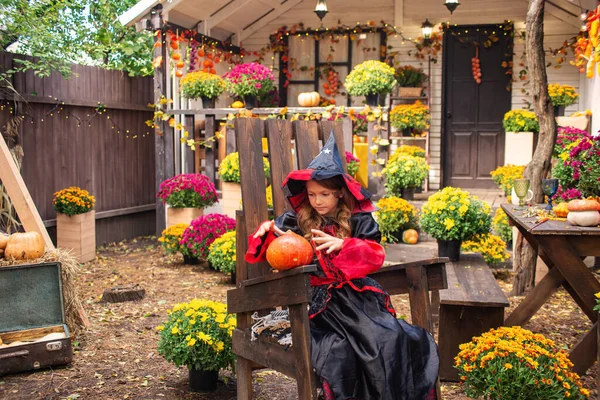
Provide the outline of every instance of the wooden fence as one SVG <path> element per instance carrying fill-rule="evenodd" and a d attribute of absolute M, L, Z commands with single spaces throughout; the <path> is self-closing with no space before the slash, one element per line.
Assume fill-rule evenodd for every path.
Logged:
<path fill-rule="evenodd" d="M 25 116 L 19 126 L 19 140 L 24 152 L 21 173 L 44 222 L 54 239 L 55 235 L 56 214 L 52 206 L 53 193 L 66 187 L 77 186 L 89 190 L 96 198 L 96 237 L 99 244 L 155 233 L 155 131 L 144 123 L 154 115 L 148 105 L 154 102 L 152 78 L 132 78 L 119 71 L 109 71 L 99 68 L 73 65 L 73 77 L 66 80 L 57 73 L 42 79 L 30 72 L 13 75 L 11 84 L 27 101 L 14 102 L 9 92 L 0 90 L 0 128 L 6 136 L 5 124 L 14 117 L 14 112 Z M 0 69 L 10 69 L 13 65 L 15 55 L 8 53 L 0 53 Z"/>

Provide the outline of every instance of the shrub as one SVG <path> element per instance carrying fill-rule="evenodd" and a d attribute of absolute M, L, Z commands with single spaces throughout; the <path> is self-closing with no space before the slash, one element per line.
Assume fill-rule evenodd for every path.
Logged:
<path fill-rule="evenodd" d="M 455 358 L 455 367 L 459 372 L 460 380 L 467 396 L 472 398 L 524 400 L 537 399 L 584 399 L 589 396 L 589 391 L 582 388 L 578 375 L 570 370 L 573 365 L 565 351 L 557 349 L 554 342 L 540 335 L 516 326 L 493 329 L 465 344 L 460 345 L 460 352 Z"/>
<path fill-rule="evenodd" d="M 486 234 L 477 235 L 473 238 L 463 242 L 461 248 L 466 251 L 481 253 L 486 263 L 492 265 L 507 261 L 510 257 L 510 255 L 506 250 L 506 244 L 501 237 L 488 233 Z"/>
<path fill-rule="evenodd" d="M 194 71 L 186 74 L 180 81 L 180 88 L 183 97 L 191 99 L 198 99 L 203 97 L 210 98 L 217 98 L 223 93 L 226 87 L 226 83 L 224 79 L 218 75 L 207 72 L 199 71 Z"/>
<path fill-rule="evenodd" d="M 158 240 L 162 246 L 165 250 L 167 254 L 174 254 L 181 251 L 181 247 L 180 242 L 182 238 L 185 231 L 189 225 L 184 223 L 179 223 L 163 230 L 161 236 Z"/>
<path fill-rule="evenodd" d="M 157 196 L 165 203 L 174 208 L 183 208 L 187 207 L 196 208 L 201 208 L 209 206 L 218 201 L 216 190 L 214 185 L 207 176 L 200 174 L 179 174 L 162 182 Z"/>
<path fill-rule="evenodd" d="M 503 127 L 506 132 L 539 132 L 539 125 L 536 116 L 534 112 L 522 109 L 514 109 L 516 110 L 511 110 L 505 113 L 503 121 Z"/>
<path fill-rule="evenodd" d="M 208 260 L 212 265 L 216 269 L 227 274 L 232 274 L 236 269 L 236 231 L 229 231 L 217 239 L 209 246 Z"/>
<path fill-rule="evenodd" d="M 225 182 L 240 183 L 241 179 L 240 173 L 239 158 L 239 152 L 233 152 L 226 156 L 222 161 L 219 166 L 218 170 L 220 178 Z M 265 178 L 269 180 L 270 174 L 270 166 L 269 162 L 267 158 L 263 157 L 264 168 Z"/>
<path fill-rule="evenodd" d="M 500 208 L 498 208 L 495 213 L 492 223 L 493 230 L 506 242 L 511 241 L 512 239 L 512 233 L 513 231 L 511 227 L 508 222 L 508 218 L 505 212 Z"/>
<path fill-rule="evenodd" d="M 373 60 L 369 60 L 355 66 L 345 80 L 345 86 L 348 92 L 352 96 L 362 96 L 372 94 L 386 93 L 390 92 L 396 83 L 394 68 L 380 61 Z"/>
<path fill-rule="evenodd" d="M 429 128 L 430 116 L 429 107 L 416 100 L 414 104 L 400 104 L 394 107 L 390 114 L 390 120 L 393 127 L 403 130 L 409 128 L 424 130 Z"/>
<path fill-rule="evenodd" d="M 202 258 L 206 259 L 210 245 L 214 242 L 214 240 L 229 231 L 235 230 L 236 222 L 234 219 L 221 214 L 214 213 L 201 216 L 192 221 L 190 225 L 185 231 L 181 240 L 181 251 L 183 255 L 196 258 Z"/>
<path fill-rule="evenodd" d="M 433 237 L 440 240 L 467 240 L 472 239 L 475 235 L 489 233 L 491 226 L 491 218 L 489 205 L 459 188 L 447 187 L 429 197 L 427 201 L 422 207 L 420 223 L 421 228 Z"/>
<path fill-rule="evenodd" d="M 235 356 L 231 348 L 231 337 L 236 324 L 236 319 L 234 315 L 227 314 L 227 304 L 205 300 L 194 299 L 187 303 L 176 304 L 168 313 L 168 320 L 156 328 L 160 333 L 160 339 L 158 345 L 158 352 L 168 361 L 172 362 L 177 366 L 184 365 L 191 369 L 210 371 L 215 371 L 229 367 L 234 368 Z"/>
<path fill-rule="evenodd" d="M 407 155 L 399 155 L 389 162 L 382 172 L 386 179 L 385 187 L 390 195 L 400 195 L 401 189 L 408 188 L 413 188 L 420 187 L 426 178 L 429 170 L 429 167 L 425 159 L 421 157 L 415 157 Z"/>
<path fill-rule="evenodd" d="M 418 222 L 417 211 L 414 206 L 405 200 L 399 197 L 392 196 L 380 199 L 377 203 L 378 211 L 375 212 L 375 217 L 385 242 L 396 243 L 402 241 L 402 231 L 409 229 L 414 229 L 418 227 Z"/>
<path fill-rule="evenodd" d="M 68 215 L 69 216 L 86 213 L 92 209 L 95 203 L 95 197 L 93 196 L 86 190 L 73 186 L 54 193 L 53 206 L 56 212 Z"/>

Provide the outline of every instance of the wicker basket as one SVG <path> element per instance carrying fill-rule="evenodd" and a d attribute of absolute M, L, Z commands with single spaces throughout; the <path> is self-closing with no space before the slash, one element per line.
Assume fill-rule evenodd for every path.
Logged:
<path fill-rule="evenodd" d="M 399 97 L 420 97 L 423 89 L 422 87 L 400 87 L 399 90 Z"/>

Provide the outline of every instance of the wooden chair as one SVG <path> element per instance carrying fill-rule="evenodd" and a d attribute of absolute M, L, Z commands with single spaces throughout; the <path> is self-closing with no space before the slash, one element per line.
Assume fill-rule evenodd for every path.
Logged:
<path fill-rule="evenodd" d="M 308 315 L 308 305 L 311 300 L 310 273 L 316 270 L 315 266 L 306 266 L 275 274 L 267 263 L 247 264 L 244 260 L 248 237 L 268 216 L 263 169 L 261 140 L 264 135 L 268 138 L 273 192 L 274 215 L 279 215 L 290 208 L 279 186 L 294 166 L 300 169 L 306 168 L 310 162 L 320 152 L 320 144 L 325 142 L 333 129 L 344 165 L 344 143 L 341 123 L 325 121 L 318 124 L 313 121 L 262 120 L 255 118 L 240 118 L 235 120 L 235 133 L 240 162 L 243 211 L 237 211 L 237 288 L 228 291 L 228 312 L 237 314 L 237 327 L 233 333 L 233 350 L 236 355 L 237 399 L 252 399 L 252 369 L 262 367 L 271 368 L 297 380 L 299 399 L 316 399 L 317 380 L 311 365 L 311 338 Z M 447 288 L 444 259 L 438 258 L 383 268 L 372 276 L 381 284 L 390 295 L 409 293 L 411 309 L 412 323 L 432 331 L 432 324 L 429 291 Z M 271 339 L 259 336 L 257 340 L 251 341 L 251 314 L 256 311 L 265 313 L 279 306 L 289 308 L 293 346 L 287 349 Z"/>

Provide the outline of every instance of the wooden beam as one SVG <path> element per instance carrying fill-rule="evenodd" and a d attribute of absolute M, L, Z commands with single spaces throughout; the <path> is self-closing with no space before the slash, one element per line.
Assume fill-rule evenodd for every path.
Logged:
<path fill-rule="evenodd" d="M 240 42 L 247 38 L 279 17 L 283 14 L 302 2 L 302 0 L 288 0 L 286 3 L 275 8 L 270 12 L 265 17 L 260 19 L 255 23 L 251 25 L 246 28 L 240 33 L 235 35 L 234 44 L 237 39 Z"/>
<path fill-rule="evenodd" d="M 395 0 L 394 3 L 394 26 L 398 28 L 399 28 L 403 27 L 404 11 L 404 0 Z"/>
<path fill-rule="evenodd" d="M 50 238 L 26 185 L 2 135 L 0 133 L 0 179 L 5 187 L 13 205 L 25 230 L 29 232 L 34 231 L 38 232 L 44 240 L 46 247 L 53 249 L 55 248 Z"/>
<path fill-rule="evenodd" d="M 547 2 L 545 7 L 545 11 L 550 15 L 576 28 L 580 28 L 583 22 L 576 16 L 574 16 L 563 8 L 555 5 L 549 2 Z"/>
<path fill-rule="evenodd" d="M 234 13 L 238 11 L 248 4 L 254 0 L 234 0 L 232 1 L 205 20 L 202 24 L 207 26 L 209 30 L 214 27 L 218 26 L 222 22 L 231 17 Z"/>

